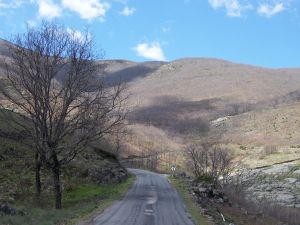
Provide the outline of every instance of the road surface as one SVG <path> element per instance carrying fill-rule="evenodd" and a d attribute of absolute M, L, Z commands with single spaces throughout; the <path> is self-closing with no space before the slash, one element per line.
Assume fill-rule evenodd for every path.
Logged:
<path fill-rule="evenodd" d="M 115 204 L 93 219 L 90 224 L 95 225 L 194 225 L 186 212 L 184 205 L 178 194 L 163 175 L 141 170 L 131 169 L 131 172 L 137 175 L 137 180 L 122 201 Z"/>

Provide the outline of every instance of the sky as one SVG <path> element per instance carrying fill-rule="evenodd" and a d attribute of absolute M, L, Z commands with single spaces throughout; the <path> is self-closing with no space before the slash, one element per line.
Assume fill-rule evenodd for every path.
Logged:
<path fill-rule="evenodd" d="M 15 34 L 25 32 L 27 27 L 38 26 L 42 20 L 57 21 L 63 24 L 68 31 L 73 30 L 79 36 L 87 29 L 93 37 L 99 49 L 103 49 L 105 53 L 105 59 L 123 59 L 135 61 L 170 61 L 187 57 L 200 57 L 219 58 L 235 62 L 273 68 L 300 67 L 300 0 L 153 0 L 0 0 L 0 37 L 8 40 Z"/>

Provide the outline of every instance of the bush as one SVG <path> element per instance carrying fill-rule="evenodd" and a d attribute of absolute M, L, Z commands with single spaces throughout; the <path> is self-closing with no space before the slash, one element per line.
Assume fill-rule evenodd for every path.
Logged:
<path fill-rule="evenodd" d="M 192 144 L 186 148 L 186 153 L 188 160 L 188 165 L 192 171 L 195 177 L 199 179 L 211 180 L 215 185 L 220 185 L 226 183 L 228 178 L 232 171 L 232 165 L 231 160 L 232 158 L 229 150 L 219 146 L 214 143 L 208 142 L 202 142 L 199 144 Z"/>
<path fill-rule="evenodd" d="M 214 180 L 213 177 L 207 175 L 203 175 L 199 177 L 195 180 L 198 182 L 213 183 Z"/>

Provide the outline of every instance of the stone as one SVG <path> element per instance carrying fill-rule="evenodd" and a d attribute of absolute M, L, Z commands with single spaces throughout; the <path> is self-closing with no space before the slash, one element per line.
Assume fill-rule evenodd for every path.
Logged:
<path fill-rule="evenodd" d="M 265 189 L 265 191 L 270 192 L 274 189 L 270 186 L 267 186 Z"/>
<path fill-rule="evenodd" d="M 285 178 L 284 180 L 289 183 L 292 184 L 296 183 L 297 181 L 297 179 L 295 178 Z"/>
<path fill-rule="evenodd" d="M 199 189 L 198 187 L 198 192 L 201 193 L 205 193 L 209 190 L 207 188 L 201 187 Z"/>
<path fill-rule="evenodd" d="M 296 170 L 293 172 L 293 174 L 300 175 L 300 169 Z"/>
<path fill-rule="evenodd" d="M 224 199 L 222 198 L 218 198 L 217 201 L 219 203 L 224 203 Z"/>
<path fill-rule="evenodd" d="M 0 212 L 1 212 L 8 215 L 16 215 L 17 213 L 17 211 L 13 208 L 10 207 L 6 204 L 0 204 Z"/>
<path fill-rule="evenodd" d="M 276 199 L 278 202 L 283 203 L 289 203 L 294 202 L 295 198 L 294 196 L 288 193 L 279 193 L 278 195 L 277 193 Z"/>

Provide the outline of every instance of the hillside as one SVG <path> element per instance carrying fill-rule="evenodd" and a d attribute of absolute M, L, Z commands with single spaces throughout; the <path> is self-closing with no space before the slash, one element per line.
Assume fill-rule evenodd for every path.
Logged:
<path fill-rule="evenodd" d="M 287 159 L 299 157 L 300 136 L 298 130 L 299 117 L 297 113 L 300 108 L 300 69 L 272 69 L 240 64 L 218 59 L 202 58 L 186 58 L 170 62 L 135 62 L 123 60 L 107 60 L 98 62 L 105 67 L 101 74 L 105 76 L 108 85 L 121 81 L 126 83 L 129 96 L 130 109 L 129 120 L 129 134 L 124 142 L 123 156 L 136 155 L 143 156 L 152 155 L 156 153 L 169 154 L 168 162 L 176 162 L 178 153 L 192 140 L 198 139 L 204 136 L 217 136 L 219 140 L 236 150 L 238 156 L 245 158 L 254 153 L 256 155 L 266 147 L 273 144 L 279 149 L 284 149 L 288 153 L 293 152 Z M 4 45 L 6 41 L 0 41 L 0 56 L 9 58 L 9 53 Z M 287 153 L 275 160 L 285 160 Z"/>
<path fill-rule="evenodd" d="M 43 167 L 41 170 L 42 195 L 38 203 L 35 196 L 35 183 L 34 160 L 33 143 L 28 137 L 27 133 L 17 124 L 12 121 L 20 121 L 22 118 L 17 114 L 0 110 L 0 224 L 25 225 L 39 224 L 47 225 L 60 224 L 71 221 L 75 221 L 97 209 L 101 210 L 109 205 L 124 194 L 133 182 L 133 178 L 128 179 L 128 172 L 125 168 L 121 166 L 115 155 L 108 152 L 108 145 L 104 146 L 103 143 L 94 143 L 86 148 L 84 152 L 79 156 L 67 167 L 63 167 L 61 172 L 64 197 L 63 202 L 64 208 L 59 214 L 52 209 L 53 205 L 53 197 L 52 176 L 48 169 Z M 16 118 L 13 120 L 7 120 L 12 117 Z"/>
<path fill-rule="evenodd" d="M 198 139 L 205 135 L 218 135 L 220 141 L 226 143 L 245 159 L 250 155 L 264 154 L 264 149 L 273 144 L 279 151 L 283 151 L 282 157 L 276 157 L 276 162 L 287 159 L 300 157 L 299 146 L 300 137 L 298 132 L 299 122 L 299 116 L 297 112 L 300 108 L 299 102 L 300 98 L 299 86 L 300 82 L 300 69 L 271 69 L 238 64 L 222 60 L 199 58 L 191 58 L 179 60 L 162 65 L 155 71 L 149 74 L 144 79 L 136 79 L 128 84 L 131 96 L 130 100 L 134 110 L 130 116 L 130 122 L 135 136 L 140 137 L 146 136 L 147 142 L 144 146 L 148 148 L 150 144 L 159 146 L 150 148 L 155 151 L 177 151 L 182 152 L 182 147 L 192 139 Z M 223 122 L 212 125 L 212 121 L 225 117 Z M 241 148 L 248 150 L 240 152 Z M 261 159 L 263 164 L 268 162 Z M 138 149 L 136 142 L 134 146 Z"/>

